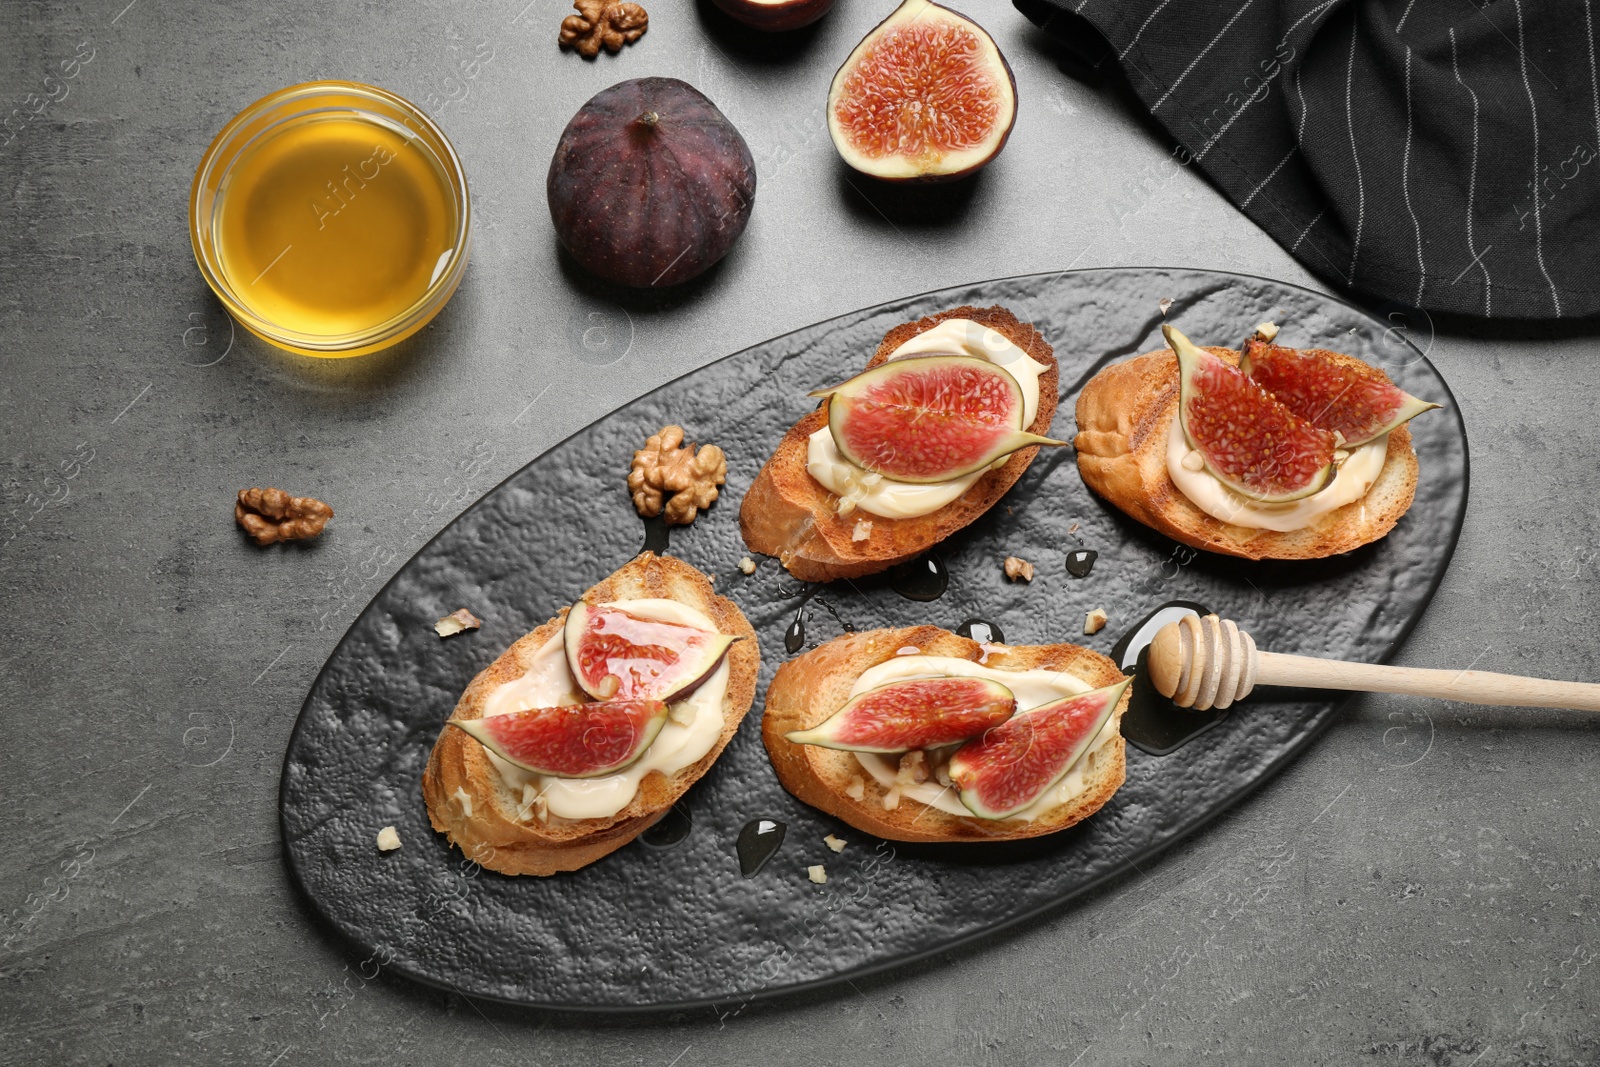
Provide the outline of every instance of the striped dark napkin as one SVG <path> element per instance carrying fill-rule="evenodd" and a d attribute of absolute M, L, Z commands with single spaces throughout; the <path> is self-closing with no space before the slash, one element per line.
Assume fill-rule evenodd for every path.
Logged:
<path fill-rule="evenodd" d="M 1472 316 L 1537 320 L 1600 314 L 1600 73 L 1597 69 L 1595 0 L 1013 0 L 1025 15 L 1081 52 L 1088 42 L 1121 66 L 1134 90 L 1175 140 L 1178 162 L 1194 165 L 1304 266 L 1327 282 L 1408 306 Z"/>

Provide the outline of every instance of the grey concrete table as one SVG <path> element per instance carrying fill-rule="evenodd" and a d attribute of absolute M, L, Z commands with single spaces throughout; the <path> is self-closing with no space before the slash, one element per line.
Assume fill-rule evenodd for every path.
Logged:
<path fill-rule="evenodd" d="M 554 47 L 560 0 L 351 4 L 104 0 L 50 6 L 10 0 L 0 10 L 1 111 L 42 108 L 0 153 L 0 471 L 4 613 L 0 1061 L 23 1064 L 672 1064 L 1263 1063 L 1593 1064 L 1600 1061 L 1600 741 L 1593 716 L 1365 698 L 1307 755 L 1219 823 L 1097 896 L 984 946 L 799 1001 L 620 1023 L 526 1015 L 376 976 L 314 929 L 281 864 L 276 805 L 280 760 L 303 693 L 340 633 L 387 577 L 473 498 L 559 439 L 653 386 L 766 337 L 888 298 L 983 278 L 1072 267 L 1157 264 L 1240 270 L 1315 285 L 1288 256 L 1170 156 L 1117 89 L 1064 77 L 1043 37 L 1000 0 L 971 0 L 1016 69 L 1022 114 L 1003 157 L 955 201 L 910 210 L 841 170 L 822 125 L 823 94 L 837 62 L 890 4 L 850 0 L 788 52 L 753 49 L 685 0 L 656 0 L 650 34 L 622 55 L 587 63 Z M 243 105 L 280 86 L 324 76 L 375 82 L 426 105 L 450 134 L 469 168 L 478 236 L 467 281 L 431 329 L 392 352 L 346 362 L 290 358 L 231 330 L 193 265 L 184 221 L 190 178 L 206 142 Z M 1596 679 L 1600 493 L 1596 467 L 1600 345 L 1582 331 L 1499 337 L 1414 316 L 1408 325 L 1456 390 L 1474 443 L 1472 506 L 1452 571 L 1400 661 Z M 585 99 L 614 80 L 656 73 L 688 79 L 715 100 L 749 139 L 761 172 L 750 231 L 714 278 L 687 295 L 617 307 L 558 257 L 541 188 L 558 130 Z M 339 510 L 333 531 L 314 551 L 256 551 L 232 525 L 232 493 L 255 484 L 312 489 Z M 44 75 L 79 57 L 65 96 Z"/>

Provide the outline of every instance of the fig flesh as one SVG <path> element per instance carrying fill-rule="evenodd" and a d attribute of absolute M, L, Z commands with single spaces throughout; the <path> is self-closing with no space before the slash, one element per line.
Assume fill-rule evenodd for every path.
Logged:
<path fill-rule="evenodd" d="M 1016 87 L 1010 68 L 991 36 L 971 19 L 929 0 L 906 0 L 858 44 L 835 75 L 828 95 L 828 131 L 845 163 L 863 174 L 889 181 L 947 181 L 970 174 L 990 162 L 1004 146 L 1016 119 Z"/>
<path fill-rule="evenodd" d="M 1108 687 L 1059 699 L 1018 714 L 962 746 L 952 756 L 947 770 L 964 806 L 979 818 L 995 820 L 1009 818 L 1035 803 L 1073 768 L 1117 707 L 1132 678 Z"/>
<path fill-rule="evenodd" d="M 723 257 L 746 228 L 756 189 L 756 168 L 746 141 L 706 96 L 678 79 L 653 77 L 624 81 L 602 91 L 585 103 L 562 132 L 547 174 L 547 198 L 558 240 L 581 265 L 601 277 L 630 287 L 675 286 L 702 273 Z"/>
<path fill-rule="evenodd" d="M 659 733 L 669 716 L 666 702 L 656 699 L 620 700 L 531 709 L 481 719 L 449 721 L 496 754 L 527 771 L 566 778 L 588 778 L 614 773 L 637 761 Z"/>
<path fill-rule="evenodd" d="M 973 677 L 945 677 L 888 683 L 860 693 L 825 721 L 810 730 L 788 732 L 790 742 L 850 751 L 881 753 L 896 753 L 960 743 L 1010 719 L 1017 705 L 1012 691 L 997 681 Z"/>
<path fill-rule="evenodd" d="M 1347 364 L 1314 350 L 1298 350 L 1276 345 L 1254 336 L 1245 344 L 1239 369 L 1265 389 L 1286 408 L 1315 426 L 1342 435 L 1344 448 L 1354 448 L 1392 431 L 1412 418 L 1440 405 L 1414 397 L 1393 384 L 1380 369 L 1364 364 Z"/>
<path fill-rule="evenodd" d="M 1333 474 L 1334 435 L 1295 414 L 1239 369 L 1200 348 L 1170 325 L 1162 326 L 1163 334 L 1178 357 L 1180 372 L 1180 420 L 1189 444 L 1201 453 L 1207 470 L 1226 486 L 1246 498 L 1269 503 L 1294 501 L 1324 489 Z"/>
<path fill-rule="evenodd" d="M 716 6 L 735 20 L 761 32 L 784 32 L 808 25 L 818 20 L 832 8 L 834 0 L 713 0 Z"/>
<path fill-rule="evenodd" d="M 584 692 L 597 700 L 621 701 L 651 699 L 675 701 L 684 699 L 715 672 L 735 638 L 690 626 L 641 617 L 611 605 L 593 605 L 581 600 L 570 609 L 564 628 L 565 650 L 571 672 Z"/>
<path fill-rule="evenodd" d="M 842 456 L 856 466 L 894 481 L 913 483 L 943 482 L 977 472 L 1019 449 L 1033 445 L 1062 445 L 1058 441 L 1023 430 L 1024 400 L 1020 384 L 1005 368 L 978 356 L 913 356 L 884 363 L 832 388 L 811 394 L 828 398 L 829 431 Z"/>

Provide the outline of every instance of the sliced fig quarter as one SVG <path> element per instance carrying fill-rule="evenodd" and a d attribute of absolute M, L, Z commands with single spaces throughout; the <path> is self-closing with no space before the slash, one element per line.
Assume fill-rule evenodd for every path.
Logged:
<path fill-rule="evenodd" d="M 735 638 L 686 625 L 645 618 L 611 605 L 593 605 L 581 600 L 570 609 L 564 628 L 565 649 L 570 669 L 583 691 L 598 700 L 623 700 L 654 699 L 672 701 L 683 700 L 715 672 Z"/>
<path fill-rule="evenodd" d="M 829 431 L 842 456 L 854 465 L 894 481 L 917 483 L 942 482 L 979 471 L 1021 448 L 1065 443 L 1023 430 L 1024 400 L 1020 385 L 1007 369 L 980 357 L 933 355 L 890 360 L 832 388 L 811 394 L 828 398 Z"/>
<path fill-rule="evenodd" d="M 861 173 L 886 181 L 947 181 L 970 174 L 990 162 L 1003 149 L 1016 119 L 1017 99 L 1013 74 L 993 38 L 972 19 L 928 0 L 906 0 L 856 46 L 834 77 L 828 97 L 828 129 L 844 162 Z"/>
<path fill-rule="evenodd" d="M 1016 703 L 1012 690 L 997 681 L 973 677 L 947 677 L 894 682 L 860 693 L 825 721 L 810 730 L 789 732 L 785 737 L 793 743 L 860 752 L 897 753 L 958 743 L 1006 721 L 1015 713 Z"/>
<path fill-rule="evenodd" d="M 1380 369 L 1364 364 L 1348 364 L 1312 350 L 1299 350 L 1276 345 L 1257 337 L 1246 342 L 1239 369 L 1291 411 L 1316 426 L 1342 436 L 1344 448 L 1354 448 L 1388 433 L 1416 416 L 1441 405 L 1419 399 L 1395 386 Z"/>
<path fill-rule="evenodd" d="M 1174 327 L 1163 324 L 1162 333 L 1177 356 L 1180 369 L 1180 420 L 1189 444 L 1201 453 L 1207 469 L 1227 487 L 1247 498 L 1269 503 L 1296 501 L 1325 488 L 1333 473 L 1334 434 L 1301 418 L 1237 368 L 1197 346 Z"/>
<path fill-rule="evenodd" d="M 952 755 L 948 772 L 964 806 L 980 819 L 1007 819 L 1035 803 L 1075 766 L 1116 708 L 1132 678 L 1112 686 L 1067 697 L 1022 712 L 962 746 Z"/>
<path fill-rule="evenodd" d="M 586 778 L 612 774 L 636 762 L 657 736 L 668 718 L 668 707 L 662 699 L 620 700 L 533 709 L 473 720 L 449 720 L 449 724 L 458 727 L 494 753 L 530 772 L 566 778 Z"/>

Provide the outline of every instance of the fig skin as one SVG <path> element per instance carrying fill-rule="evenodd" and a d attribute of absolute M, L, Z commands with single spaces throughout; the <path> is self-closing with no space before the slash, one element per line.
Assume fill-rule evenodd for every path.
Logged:
<path fill-rule="evenodd" d="M 579 109 L 560 137 L 547 174 L 547 199 L 558 240 L 582 266 L 604 279 L 632 287 L 667 287 L 687 281 L 706 271 L 729 251 L 748 223 L 756 189 L 756 166 L 744 138 L 708 98 L 683 80 L 653 77 L 624 81 L 599 92 Z"/>
<path fill-rule="evenodd" d="M 834 0 L 779 0 L 763 3 L 758 0 L 713 0 L 716 7 L 738 22 L 762 32 L 783 32 L 801 28 L 818 20 L 831 10 Z"/>
<path fill-rule="evenodd" d="M 893 175 L 874 172 L 864 161 L 858 162 L 850 149 L 843 145 L 833 127 L 832 115 L 842 89 L 843 78 L 863 45 L 887 26 L 902 20 L 902 10 L 907 4 L 902 3 L 858 41 L 837 70 L 830 84 L 827 103 L 830 135 L 842 160 L 855 171 L 885 184 L 904 185 L 920 185 L 953 182 L 970 176 L 988 165 L 1003 151 L 1015 126 L 1020 104 L 1015 77 L 1008 61 L 991 34 L 977 21 L 957 10 L 929 0 L 927 7 L 941 13 L 941 17 L 952 17 L 971 26 L 988 41 L 1004 72 L 1011 105 L 1010 120 L 988 153 L 968 166 L 957 170 L 906 175 Z"/>

